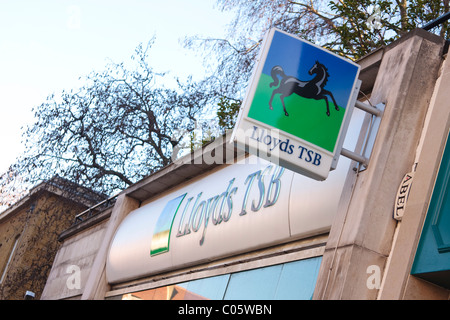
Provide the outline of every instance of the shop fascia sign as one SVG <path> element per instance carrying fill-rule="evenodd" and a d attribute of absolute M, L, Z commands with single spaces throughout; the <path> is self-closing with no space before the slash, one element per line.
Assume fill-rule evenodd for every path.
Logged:
<path fill-rule="evenodd" d="M 357 94 L 357 83 L 360 67 L 355 63 L 299 38 L 276 29 L 272 29 L 268 32 L 262 46 L 259 58 L 252 77 L 233 132 L 233 141 L 241 148 L 260 157 L 317 180 L 326 180 L 330 171 L 336 166 Z"/>
<path fill-rule="evenodd" d="M 231 217 L 234 207 L 237 206 L 240 211 L 238 216 L 245 216 L 250 209 L 253 212 L 258 212 L 262 207 L 266 208 L 274 205 L 277 201 L 279 196 L 281 183 L 281 178 L 285 168 L 268 165 L 262 170 L 255 171 L 247 176 L 243 186 L 237 186 L 235 183 L 236 178 L 229 180 L 226 190 L 210 197 L 204 197 L 204 191 L 199 192 L 196 196 L 186 197 L 187 193 L 185 193 L 167 202 L 167 203 L 159 217 L 154 230 L 151 245 L 151 256 L 167 252 L 169 251 L 170 239 L 174 220 L 177 214 L 181 214 L 180 220 L 178 221 L 176 237 L 183 237 L 192 233 L 201 232 L 201 237 L 199 243 L 200 247 L 204 243 L 206 236 L 206 232 L 209 225 L 216 226 L 222 223 L 228 222 Z M 257 185 L 259 195 L 257 201 L 252 200 L 249 205 L 249 195 L 253 185 Z M 243 192 L 240 203 L 233 203 L 233 196 L 239 192 Z"/>
<path fill-rule="evenodd" d="M 339 198 L 335 193 L 340 194 L 343 178 L 335 178 L 336 182 L 324 189 L 324 184 L 307 178 L 255 156 L 251 155 L 230 166 L 226 166 L 204 177 L 162 195 L 128 214 L 117 229 L 109 250 L 107 261 L 107 276 L 109 282 L 115 283 L 216 259 L 230 256 L 322 233 L 329 230 Z M 335 171 L 346 175 L 347 168 L 339 168 Z M 334 178 L 324 183 L 332 182 Z"/>

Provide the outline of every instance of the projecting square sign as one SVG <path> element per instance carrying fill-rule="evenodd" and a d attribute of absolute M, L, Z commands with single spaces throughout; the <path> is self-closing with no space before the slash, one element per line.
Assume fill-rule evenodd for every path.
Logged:
<path fill-rule="evenodd" d="M 355 88 L 359 73 L 359 65 L 313 44 L 279 30 L 273 28 L 266 36 L 261 50 L 260 57 L 255 69 L 233 133 L 233 140 L 238 146 L 254 154 L 292 170 L 317 180 L 325 180 L 328 176 L 334 157 L 339 154 L 353 106 L 351 102 L 357 93 Z"/>

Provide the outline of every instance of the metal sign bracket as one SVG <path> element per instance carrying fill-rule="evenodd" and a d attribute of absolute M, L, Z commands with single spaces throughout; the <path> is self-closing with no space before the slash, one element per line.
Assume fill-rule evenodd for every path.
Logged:
<path fill-rule="evenodd" d="M 355 101 L 355 107 L 372 115 L 372 119 L 370 121 L 369 127 L 366 133 L 366 135 L 361 153 L 357 153 L 344 148 L 342 148 L 340 154 L 352 160 L 359 162 L 360 166 L 359 171 L 364 171 L 368 166 L 371 154 L 379 128 L 381 121 L 382 116 L 385 109 L 385 103 L 380 103 L 375 106 L 372 106 L 359 101 Z"/>

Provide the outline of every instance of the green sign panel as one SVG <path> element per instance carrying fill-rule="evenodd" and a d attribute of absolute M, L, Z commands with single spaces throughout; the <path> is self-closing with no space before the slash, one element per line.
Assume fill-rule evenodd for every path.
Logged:
<path fill-rule="evenodd" d="M 273 28 L 267 36 L 243 105 L 234 132 L 234 138 L 238 145 L 253 153 L 318 180 L 326 180 L 334 156 L 340 152 L 341 140 L 346 130 L 346 118 L 350 116 L 352 106 L 350 102 L 355 95 L 355 88 L 360 66 L 352 62 L 308 42 Z"/>

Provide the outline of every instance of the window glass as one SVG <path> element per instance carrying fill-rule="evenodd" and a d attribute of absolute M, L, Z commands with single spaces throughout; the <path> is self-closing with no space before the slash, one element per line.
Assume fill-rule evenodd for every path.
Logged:
<path fill-rule="evenodd" d="M 264 300 L 273 299 L 281 272 L 283 265 L 277 265 L 236 273 L 231 275 L 228 287 L 224 299 L 227 300 L 243 300 L 247 299 Z"/>
<path fill-rule="evenodd" d="M 321 257 L 317 257 L 315 258 L 307 259 L 284 264 L 283 269 L 278 284 L 277 290 L 274 298 L 278 300 L 306 300 L 311 299 L 315 288 L 321 261 Z"/>
<path fill-rule="evenodd" d="M 218 300 L 244 300 L 248 299 L 257 300 L 287 300 L 291 299 L 300 300 L 312 299 L 315 286 L 322 257 L 317 257 L 308 259 L 234 273 L 189 281 L 177 284 L 123 295 L 110 299 L 131 299 L 154 300 L 201 300 L 205 299 Z"/>
<path fill-rule="evenodd" d="M 230 275 L 224 275 L 207 278 L 195 280 L 178 284 L 178 286 L 182 287 L 188 292 L 192 294 L 184 299 L 187 300 L 196 299 L 196 297 L 201 297 L 206 299 L 217 300 L 222 300 L 224 296 L 226 290 Z"/>

